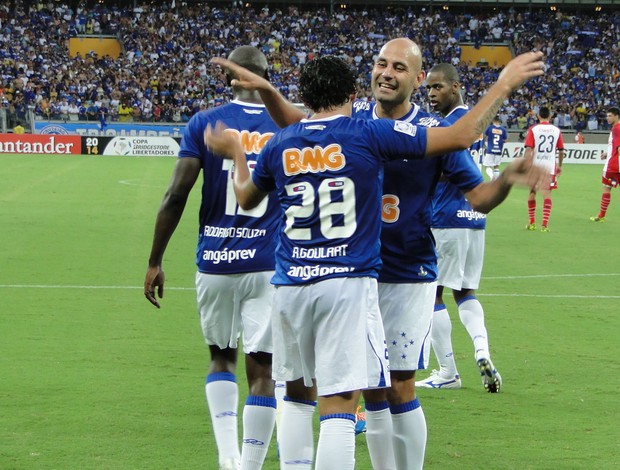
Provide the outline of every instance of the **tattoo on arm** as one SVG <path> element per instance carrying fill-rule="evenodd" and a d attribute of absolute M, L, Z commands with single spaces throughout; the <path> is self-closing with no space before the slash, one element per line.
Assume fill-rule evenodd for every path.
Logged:
<path fill-rule="evenodd" d="M 478 121 L 475 129 L 477 135 L 482 134 L 491 123 L 493 118 L 497 115 L 502 105 L 504 100 L 498 97 L 492 104 L 482 115 Z"/>

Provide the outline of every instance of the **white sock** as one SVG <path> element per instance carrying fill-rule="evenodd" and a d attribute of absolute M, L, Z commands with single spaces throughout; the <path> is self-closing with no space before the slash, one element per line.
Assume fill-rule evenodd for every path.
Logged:
<path fill-rule="evenodd" d="M 283 401 L 286 391 L 286 382 L 276 381 L 275 386 L 274 392 L 277 405 L 276 406 L 276 438 L 279 443 L 279 434 L 280 434 L 279 430 L 282 411 Z"/>
<path fill-rule="evenodd" d="M 313 416 L 316 405 L 316 402 L 306 401 L 294 401 L 285 396 L 282 405 L 282 414 L 279 432 L 280 470 L 308 470 L 312 468 L 314 455 Z"/>
<path fill-rule="evenodd" d="M 486 173 L 490 179 L 493 179 L 494 172 L 492 167 L 486 167 L 485 170 Z"/>
<path fill-rule="evenodd" d="M 366 411 L 366 437 L 367 445 L 373 470 L 396 470 L 395 465 L 393 443 L 393 436 L 392 416 L 390 412 L 388 402 L 384 401 L 379 403 L 365 403 Z"/>
<path fill-rule="evenodd" d="M 440 368 L 440 377 L 447 379 L 451 379 L 458 373 L 456 367 L 451 340 L 451 334 L 452 326 L 449 314 L 444 303 L 436 306 L 433 315 L 431 333 L 431 344 L 437 358 Z"/>
<path fill-rule="evenodd" d="M 274 427 L 276 414 L 276 402 L 275 398 L 262 396 L 248 396 L 243 412 L 243 441 L 241 455 L 241 468 L 244 470 L 261 470 L 268 450 Z"/>
<path fill-rule="evenodd" d="M 493 169 L 492 175 L 492 179 L 496 179 L 498 178 L 500 174 L 500 170 L 498 169 Z"/>
<path fill-rule="evenodd" d="M 315 470 L 331 470 L 336 469 L 349 470 L 353 470 L 355 466 L 355 415 L 343 413 L 322 416 L 320 424 L 320 432 L 317 450 L 316 463 Z"/>
<path fill-rule="evenodd" d="M 220 465 L 225 459 L 240 459 L 240 454 L 238 440 L 237 415 L 238 405 L 238 388 L 234 374 L 227 372 L 210 373 L 207 377 L 205 389 L 207 403 L 210 413 L 213 430 L 217 445 Z"/>
<path fill-rule="evenodd" d="M 424 414 L 417 397 L 413 401 L 390 407 L 392 415 L 394 438 L 394 451 L 397 464 L 397 468 L 411 470 L 422 469 L 424 464 L 424 460 L 427 437 L 427 428 Z"/>
<path fill-rule="evenodd" d="M 458 304 L 458 310 L 461 321 L 472 339 L 474 347 L 476 361 L 482 358 L 490 358 L 487 331 L 484 320 L 484 312 L 481 304 L 475 296 L 468 296 Z"/>

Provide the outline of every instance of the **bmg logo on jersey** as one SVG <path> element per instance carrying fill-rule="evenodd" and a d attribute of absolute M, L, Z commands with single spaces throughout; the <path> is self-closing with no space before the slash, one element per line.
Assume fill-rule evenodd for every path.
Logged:
<path fill-rule="evenodd" d="M 238 137 L 238 138 L 241 143 L 245 154 L 259 154 L 261 150 L 269 139 L 273 136 L 273 133 L 268 133 L 262 134 L 259 132 L 252 132 L 245 130 L 240 131 L 238 130 L 229 128 L 225 131 Z"/>
<path fill-rule="evenodd" d="M 335 171 L 342 169 L 346 163 L 346 159 L 339 144 L 331 144 L 326 147 L 316 146 L 312 148 L 308 147 L 301 149 L 293 148 L 289 148 L 283 151 L 282 158 L 284 171 L 287 176 L 291 176 L 303 173 L 317 173 L 330 170 Z"/>

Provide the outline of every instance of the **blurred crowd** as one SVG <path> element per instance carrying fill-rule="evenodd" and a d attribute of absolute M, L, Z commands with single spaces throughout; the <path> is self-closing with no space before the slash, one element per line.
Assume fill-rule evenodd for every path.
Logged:
<path fill-rule="evenodd" d="M 297 85 L 300 66 L 316 55 L 335 54 L 343 56 L 359 70 L 359 97 L 371 100 L 370 75 L 376 53 L 388 39 L 405 35 L 421 45 L 426 70 L 438 62 L 450 62 L 460 69 L 466 103 L 474 104 L 500 72 L 492 66 L 469 66 L 460 63 L 460 42 L 471 42 L 477 47 L 486 42 L 509 42 L 516 54 L 537 48 L 546 53 L 547 75 L 526 84 L 506 102 L 499 115 L 505 127 L 523 129 L 535 122 L 536 110 L 545 104 L 553 109 L 555 122 L 560 128 L 583 130 L 606 129 L 605 109 L 619 104 L 620 48 L 620 11 L 567 13 L 546 9 L 517 10 L 513 8 L 465 13 L 413 7 L 327 11 L 318 8 L 303 10 L 296 6 L 280 9 L 266 7 L 246 8 L 242 2 L 232 2 L 230 7 L 176 4 L 111 7 L 84 1 L 74 8 L 60 2 L 43 1 L 23 3 L 18 0 L 14 9 L 4 2 L 0 6 L 0 101 L 10 117 L 23 122 L 29 109 L 40 119 L 84 120 L 137 122 L 186 122 L 195 112 L 225 103 L 231 96 L 222 71 L 208 62 L 213 56 L 225 56 L 238 45 L 251 44 L 261 49 L 269 59 L 271 80 L 292 102 L 300 102 Z M 92 53 L 70 57 L 67 40 L 80 34 L 109 34 L 118 36 L 124 51 L 118 59 Z M 419 103 L 427 102 L 424 88 L 412 98 Z"/>

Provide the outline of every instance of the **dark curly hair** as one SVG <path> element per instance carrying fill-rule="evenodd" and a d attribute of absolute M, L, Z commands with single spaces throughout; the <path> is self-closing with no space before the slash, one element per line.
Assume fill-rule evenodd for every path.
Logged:
<path fill-rule="evenodd" d="M 302 68 L 299 83 L 299 91 L 304 105 L 315 112 L 331 110 L 344 104 L 350 99 L 350 95 L 356 92 L 356 82 L 357 74 L 342 58 L 332 55 L 328 55 L 308 61 Z"/>

